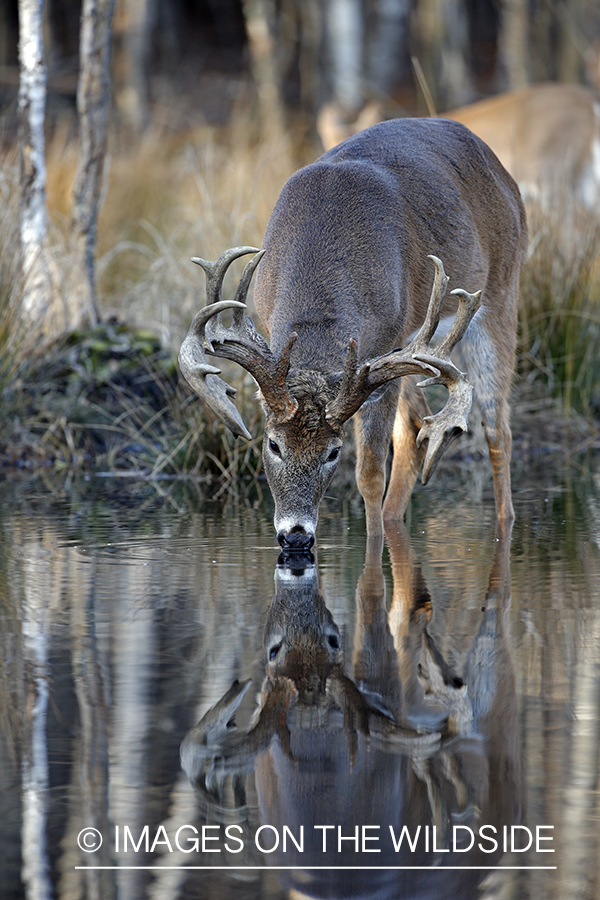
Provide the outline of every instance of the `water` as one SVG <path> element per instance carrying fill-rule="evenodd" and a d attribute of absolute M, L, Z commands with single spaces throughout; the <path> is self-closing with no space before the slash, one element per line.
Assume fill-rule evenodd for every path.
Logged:
<path fill-rule="evenodd" d="M 366 898 L 599 898 L 600 628 L 600 489 L 591 475 L 549 473 L 534 486 L 515 491 L 516 522 L 510 545 L 495 539 L 492 505 L 470 502 L 435 484 L 414 494 L 407 525 L 382 548 L 366 541 L 363 522 L 332 502 L 321 517 L 315 565 L 279 561 L 269 510 L 227 499 L 203 506 L 167 483 L 152 485 L 93 479 L 51 493 L 41 485 L 3 484 L 0 541 L 0 898 L 94 898 L 126 900 L 192 898 L 362 897 Z M 235 711 L 238 730 L 226 727 Z"/>

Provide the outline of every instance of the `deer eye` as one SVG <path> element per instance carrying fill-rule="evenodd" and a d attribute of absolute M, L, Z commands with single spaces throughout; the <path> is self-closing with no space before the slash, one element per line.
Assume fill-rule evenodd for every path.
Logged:
<path fill-rule="evenodd" d="M 327 462 L 333 462 L 338 459 L 338 458 L 340 454 L 340 448 L 336 446 L 330 453 L 327 459 Z"/>
<path fill-rule="evenodd" d="M 279 446 L 276 442 L 271 439 L 269 439 L 268 446 L 270 451 L 274 454 L 278 456 L 281 456 L 281 452 Z"/>
<path fill-rule="evenodd" d="M 339 640 L 337 636 L 332 634 L 328 636 L 327 640 L 329 645 L 332 649 L 339 649 Z"/>
<path fill-rule="evenodd" d="M 281 649 L 282 643 L 278 643 L 269 649 L 269 661 L 273 661 L 276 657 Z"/>

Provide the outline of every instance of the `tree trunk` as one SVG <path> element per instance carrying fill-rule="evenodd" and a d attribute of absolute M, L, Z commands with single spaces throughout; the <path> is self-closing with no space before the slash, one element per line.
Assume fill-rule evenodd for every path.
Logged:
<path fill-rule="evenodd" d="M 389 97 L 397 86 L 407 82 L 411 75 L 407 49 L 408 45 L 409 19 L 411 8 L 410 0 L 379 0 L 374 7 L 374 29 L 369 42 L 368 63 L 368 77 L 377 97 Z"/>
<path fill-rule="evenodd" d="M 24 682 L 25 695 L 23 705 L 24 717 L 23 747 L 21 768 L 22 788 L 22 877 L 26 896 L 47 900 L 51 900 L 52 890 L 47 839 L 49 794 L 49 768 L 47 734 L 47 717 L 49 701 L 49 667 L 48 663 L 50 647 L 49 628 L 51 613 L 41 584 L 50 584 L 47 558 L 40 547 L 29 545 L 25 551 L 25 578 L 21 614 L 21 625 L 23 638 Z"/>
<path fill-rule="evenodd" d="M 242 6 L 251 57 L 251 66 L 258 97 L 258 107 L 262 134 L 266 137 L 279 138 L 284 132 L 284 119 L 280 87 L 280 80 L 276 57 L 272 28 L 275 18 L 275 11 L 272 0 L 242 0 Z"/>
<path fill-rule="evenodd" d="M 327 6 L 326 26 L 332 75 L 333 101 L 347 114 L 356 114 L 361 108 L 364 102 L 363 79 L 363 18 L 360 0 L 332 0 Z"/>
<path fill-rule="evenodd" d="M 77 295 L 79 312 L 96 324 L 99 319 L 96 296 L 95 261 L 97 226 L 105 165 L 110 94 L 110 40 L 114 0 L 84 0 L 82 10 L 80 45 L 80 70 L 77 95 L 77 105 L 79 117 L 79 163 L 73 193 L 72 227 L 77 251 L 75 295 Z"/>
<path fill-rule="evenodd" d="M 529 57 L 528 46 L 528 25 L 527 6 L 524 0 L 505 0 L 502 4 L 502 13 L 500 42 L 501 54 L 506 72 L 508 89 L 514 89 L 526 86 L 529 82 L 527 61 Z"/>
<path fill-rule="evenodd" d="M 45 249 L 47 222 L 44 123 L 47 73 L 44 59 L 43 36 L 43 0 L 19 0 L 19 55 L 20 73 L 19 96 L 19 126 L 21 209 L 20 223 L 21 257 L 24 279 L 22 310 L 24 317 L 34 323 L 42 321 L 48 309 L 51 298 L 51 287 Z"/>
<path fill-rule="evenodd" d="M 152 29 L 156 16 L 156 0 L 122 0 L 117 9 L 114 32 L 117 39 L 115 43 L 115 64 L 114 68 L 116 73 L 115 97 L 116 107 L 126 123 L 137 136 L 144 131 L 149 122 L 148 93 L 148 68 L 151 43 Z"/>
<path fill-rule="evenodd" d="M 418 48 L 417 59 L 421 66 L 425 83 L 425 89 L 430 92 L 436 112 L 440 112 L 469 102 L 472 98 L 471 75 L 467 64 L 468 42 L 468 25 L 465 6 L 462 0 L 418 0 L 414 13 L 416 43 Z"/>

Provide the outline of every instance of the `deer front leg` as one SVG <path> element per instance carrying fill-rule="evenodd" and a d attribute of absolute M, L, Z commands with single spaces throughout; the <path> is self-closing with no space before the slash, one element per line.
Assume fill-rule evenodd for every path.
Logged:
<path fill-rule="evenodd" d="M 512 442 L 510 424 L 509 393 L 515 364 L 516 324 L 518 297 L 518 286 L 508 286 L 505 298 L 499 297 L 498 307 L 507 311 L 494 330 L 483 318 L 471 324 L 459 349 L 461 361 L 469 375 L 469 379 L 473 385 L 475 398 L 481 414 L 492 467 L 497 521 L 500 532 L 509 534 L 514 520 L 514 513 L 512 501 L 510 467 Z"/>
<path fill-rule="evenodd" d="M 514 511 L 512 502 L 510 466 L 512 438 L 509 423 L 509 415 L 506 403 L 500 402 L 495 427 L 489 421 L 484 418 L 484 429 L 489 451 L 493 474 L 494 494 L 498 526 L 501 531 L 510 534 L 514 520 Z"/>
<path fill-rule="evenodd" d="M 400 717 L 401 707 L 400 700 L 401 690 L 398 668 L 398 659 L 389 624 L 386 603 L 386 586 L 382 563 L 382 555 L 385 539 L 383 535 L 367 538 L 364 567 L 356 588 L 356 622 L 353 661 L 353 679 L 361 685 L 361 692 L 372 698 L 378 697 L 388 712 L 396 718 Z"/>
<path fill-rule="evenodd" d="M 385 491 L 387 459 L 392 433 L 398 394 L 398 386 L 391 383 L 377 400 L 368 401 L 359 409 L 354 418 L 356 447 L 356 482 L 365 504 L 367 536 L 382 535 L 383 529 L 382 501 Z"/>
<path fill-rule="evenodd" d="M 421 467 L 426 448 L 423 444 L 417 448 L 416 438 L 425 416 L 431 413 L 422 391 L 416 387 L 414 379 L 405 377 L 402 382 L 395 417 L 393 431 L 393 458 L 390 479 L 383 509 L 384 526 L 388 529 L 392 528 L 403 518 Z"/>

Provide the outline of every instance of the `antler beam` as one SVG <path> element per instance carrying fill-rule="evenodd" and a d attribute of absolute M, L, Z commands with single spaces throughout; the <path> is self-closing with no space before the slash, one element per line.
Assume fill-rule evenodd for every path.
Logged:
<path fill-rule="evenodd" d="M 195 316 L 180 350 L 179 361 L 182 373 L 188 382 L 210 408 L 234 434 L 250 439 L 250 435 L 237 409 L 230 399 L 237 391 L 218 377 L 221 370 L 209 364 L 206 353 L 236 362 L 249 372 L 259 385 L 265 400 L 281 422 L 290 419 L 297 410 L 297 401 L 289 395 L 285 387 L 285 378 L 290 367 L 289 356 L 297 335 L 291 335 L 279 359 L 274 357 L 267 343 L 256 329 L 251 319 L 242 312 L 247 308 L 245 303 L 252 276 L 264 252 L 251 247 L 230 248 L 214 262 L 192 257 L 193 262 L 202 267 L 206 274 L 207 305 Z M 250 253 L 256 254 L 246 266 L 237 288 L 234 300 L 221 300 L 222 286 L 227 271 L 233 260 Z M 221 314 L 226 309 L 234 310 L 230 328 L 223 324 Z"/>
<path fill-rule="evenodd" d="M 472 404 L 472 388 L 463 373 L 459 371 L 449 359 L 450 353 L 463 336 L 480 304 L 481 291 L 471 295 L 459 288 L 451 292 L 459 298 L 459 306 L 453 323 L 448 333 L 433 353 L 429 345 L 438 326 L 445 292 L 448 281 L 441 260 L 434 256 L 430 256 L 436 268 L 436 273 L 426 316 L 422 326 L 408 346 L 357 365 L 357 348 L 355 340 L 350 342 L 338 394 L 328 405 L 326 416 L 332 426 L 340 428 L 360 407 L 376 388 L 397 377 L 412 374 L 424 374 L 428 377 L 419 386 L 442 384 L 448 389 L 449 397 L 445 407 L 437 415 L 427 417 L 417 437 L 417 446 L 428 440 L 423 470 L 422 481 L 427 482 L 450 443 L 463 431 L 467 430 L 467 417 Z"/>

